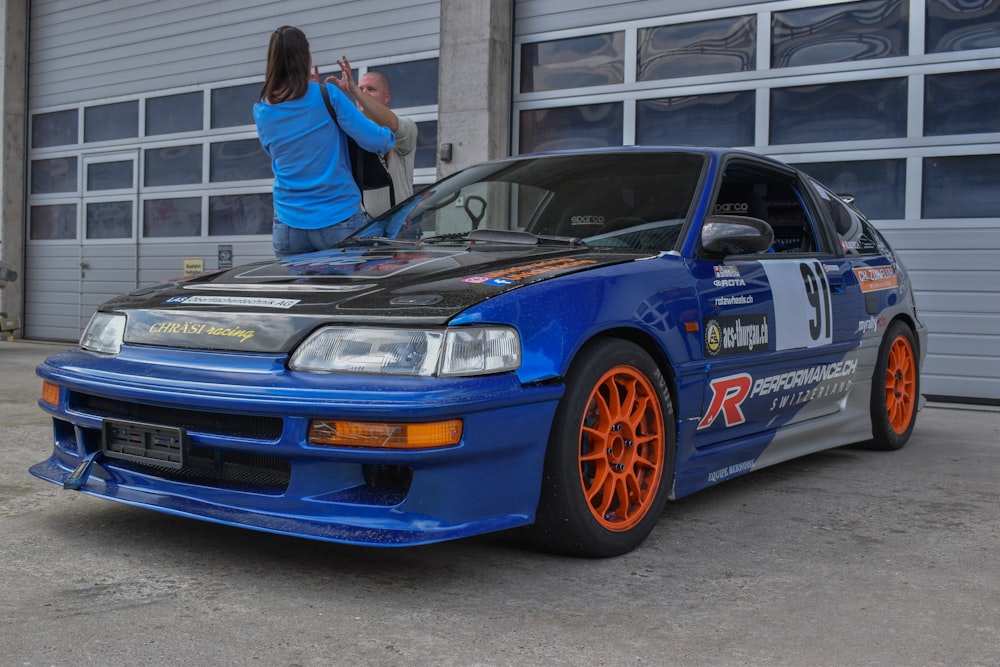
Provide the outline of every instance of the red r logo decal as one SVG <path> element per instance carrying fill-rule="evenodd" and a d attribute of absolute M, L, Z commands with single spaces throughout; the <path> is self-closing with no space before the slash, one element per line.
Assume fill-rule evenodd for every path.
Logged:
<path fill-rule="evenodd" d="M 751 390 L 753 380 L 749 374 L 744 373 L 713 380 L 711 384 L 713 395 L 708 409 L 698 425 L 699 430 L 711 426 L 721 413 L 724 417 L 725 423 L 727 427 L 744 423 L 746 419 L 741 409 L 741 405 Z"/>

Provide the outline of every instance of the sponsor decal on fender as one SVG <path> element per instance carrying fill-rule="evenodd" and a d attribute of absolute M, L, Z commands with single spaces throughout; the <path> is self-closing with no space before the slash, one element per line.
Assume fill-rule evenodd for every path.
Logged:
<path fill-rule="evenodd" d="M 766 395 L 778 391 L 794 389 L 824 381 L 843 378 L 853 376 L 858 362 L 856 358 L 783 373 L 756 380 L 750 396 Z"/>
<path fill-rule="evenodd" d="M 752 470 L 754 463 L 754 459 L 750 459 L 714 471 L 708 474 L 708 482 L 716 482 L 721 481 L 735 475 Z"/>
<path fill-rule="evenodd" d="M 855 268 L 854 272 L 858 280 L 861 291 L 866 293 L 870 292 L 896 288 L 899 284 L 894 266 L 880 266 L 878 267 L 871 267 Z"/>
<path fill-rule="evenodd" d="M 712 284 L 717 287 L 739 287 L 746 286 L 746 282 L 741 276 L 738 266 L 717 265 L 713 267 L 714 269 L 715 279 Z"/>
<path fill-rule="evenodd" d="M 743 404 L 748 398 L 761 397 L 777 393 L 782 393 L 771 401 L 770 410 L 797 405 L 821 397 L 846 393 L 852 385 L 852 380 L 858 364 L 858 359 L 847 359 L 842 361 L 819 365 L 764 377 L 754 380 L 751 375 L 744 373 L 718 378 L 710 382 L 712 396 L 705 414 L 698 424 L 697 429 L 709 428 L 721 415 L 727 428 L 745 423 L 746 419 L 743 410 Z"/>
<path fill-rule="evenodd" d="M 577 267 L 596 264 L 598 260 L 569 258 L 561 258 L 541 261 L 505 270 L 495 274 L 467 277 L 462 282 L 495 286 L 506 286 L 521 280 L 545 274 Z"/>
<path fill-rule="evenodd" d="M 727 427 L 738 425 L 746 421 L 742 408 L 743 403 L 752 388 L 753 380 L 749 374 L 742 373 L 713 380 L 710 385 L 713 393 L 708 409 L 698 425 L 699 430 L 711 426 L 719 416 L 723 416 Z"/>
<path fill-rule="evenodd" d="M 726 296 L 714 298 L 714 305 L 719 306 L 748 305 L 752 305 L 754 302 L 754 297 L 751 295 L 741 295 L 737 296 Z"/>
<path fill-rule="evenodd" d="M 708 356 L 720 356 L 766 350 L 768 346 L 770 332 L 766 314 L 749 314 L 740 316 L 719 316 L 714 318 L 706 319 L 703 325 L 705 333 L 705 351 Z"/>
<path fill-rule="evenodd" d="M 738 266 L 732 265 L 717 265 L 713 267 L 714 269 L 714 273 L 717 278 L 737 278 L 742 277 Z"/>
<path fill-rule="evenodd" d="M 867 319 L 859 320 L 857 331 L 863 334 L 871 332 L 873 333 L 885 328 L 886 322 L 886 318 L 883 316 L 876 317 L 873 315 Z"/>

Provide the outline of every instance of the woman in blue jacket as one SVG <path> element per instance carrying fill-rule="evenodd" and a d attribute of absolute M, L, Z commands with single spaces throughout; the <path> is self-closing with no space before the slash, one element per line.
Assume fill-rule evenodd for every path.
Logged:
<path fill-rule="evenodd" d="M 283 26 L 271 34 L 265 79 L 259 102 L 254 105 L 254 116 L 260 142 L 272 161 L 274 210 L 273 243 L 275 255 L 280 258 L 328 248 L 356 231 L 368 221 L 363 213 L 361 194 L 353 178 L 348 161 L 345 131 L 364 149 L 383 154 L 394 146 L 394 135 L 390 130 L 371 121 L 334 85 L 318 82 L 318 71 L 314 70 L 308 42 L 303 32 L 295 27 Z M 321 96 L 320 84 L 326 86 L 339 123 L 333 121 Z"/>

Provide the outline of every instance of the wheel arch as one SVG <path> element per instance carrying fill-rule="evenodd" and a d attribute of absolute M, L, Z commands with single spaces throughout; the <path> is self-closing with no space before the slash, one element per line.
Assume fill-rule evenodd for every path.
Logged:
<path fill-rule="evenodd" d="M 918 328 L 916 320 L 912 317 L 910 313 L 902 312 L 897 314 L 886 324 L 886 329 L 894 322 L 899 321 L 908 327 L 913 336 L 916 349 L 914 350 L 916 359 L 921 360 L 923 352 L 920 348 L 921 342 L 918 333 Z"/>
<path fill-rule="evenodd" d="M 612 339 L 619 339 L 628 341 L 637 345 L 649 355 L 662 373 L 670 394 L 669 398 L 674 408 L 674 428 L 677 428 L 676 420 L 679 413 L 678 402 L 678 389 L 672 361 L 667 353 L 653 335 L 640 329 L 629 327 L 618 327 L 600 331 L 592 335 L 580 345 L 570 360 L 564 373 L 568 373 L 573 364 L 587 348 L 601 341 Z"/>

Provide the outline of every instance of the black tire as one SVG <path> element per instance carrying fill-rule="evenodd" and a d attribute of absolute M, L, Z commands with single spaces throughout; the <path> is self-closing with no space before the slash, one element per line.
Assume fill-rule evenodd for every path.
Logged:
<path fill-rule="evenodd" d="M 567 376 L 567 389 L 557 410 L 546 454 L 541 494 L 535 523 L 527 529 L 529 537 L 538 547 L 554 552 L 587 557 L 611 557 L 629 552 L 646 539 L 661 515 L 672 482 L 676 444 L 676 429 L 673 407 L 666 381 L 651 357 L 640 346 L 618 339 L 606 339 L 590 345 L 579 354 Z"/>
<path fill-rule="evenodd" d="M 872 390 L 870 408 L 873 438 L 866 446 L 871 449 L 886 450 L 896 450 L 904 446 L 911 436 L 915 423 L 920 392 L 918 358 L 914 335 L 906 324 L 897 320 L 889 325 L 881 344 L 872 380 Z"/>

